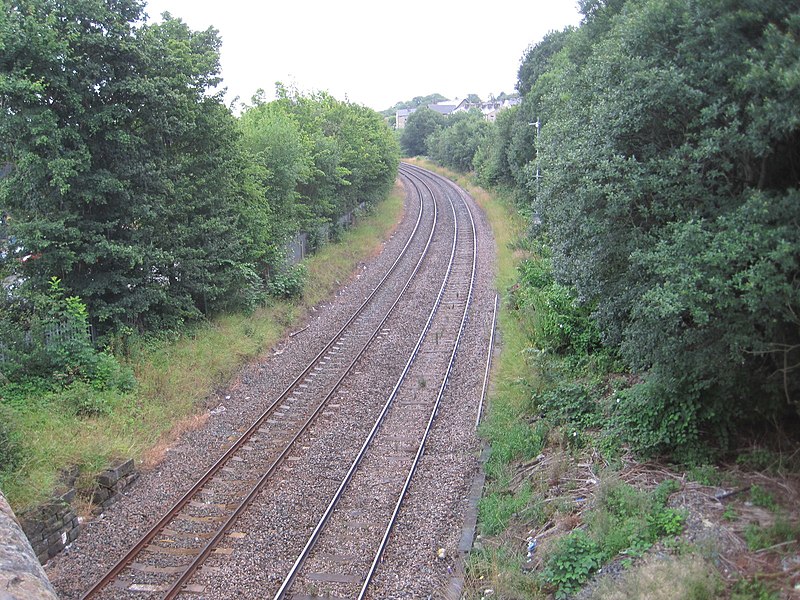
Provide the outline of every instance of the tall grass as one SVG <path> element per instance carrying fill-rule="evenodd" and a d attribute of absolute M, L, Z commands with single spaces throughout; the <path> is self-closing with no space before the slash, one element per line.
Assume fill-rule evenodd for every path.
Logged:
<path fill-rule="evenodd" d="M 19 510 L 48 498 L 58 490 L 64 472 L 77 467 L 82 474 L 77 484 L 83 484 L 115 458 L 157 459 L 159 448 L 184 431 L 202 422 L 202 405 L 209 395 L 232 379 L 243 364 L 261 355 L 301 321 L 311 307 L 324 300 L 349 278 L 359 263 L 380 252 L 382 243 L 398 223 L 403 211 L 403 188 L 397 185 L 387 199 L 345 233 L 338 244 L 328 244 L 307 260 L 309 284 L 301 299 L 293 301 L 275 301 L 249 314 L 227 314 L 194 326 L 179 336 L 164 340 L 138 340 L 131 344 L 129 364 L 133 367 L 138 384 L 136 391 L 126 394 L 118 393 L 108 399 L 109 414 L 90 417 L 77 416 L 58 393 L 21 399 L 13 409 L 14 426 L 20 435 L 23 456 L 20 466 L 0 481 L 3 491 L 14 509 Z"/>

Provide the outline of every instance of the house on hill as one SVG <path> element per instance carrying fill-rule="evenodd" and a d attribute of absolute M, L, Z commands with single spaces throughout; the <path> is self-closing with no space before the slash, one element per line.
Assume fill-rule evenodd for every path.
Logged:
<path fill-rule="evenodd" d="M 448 100 L 437 103 L 425 105 L 430 109 L 445 116 L 450 114 L 459 110 L 468 110 L 469 103 L 465 100 L 457 101 L 452 101 Z M 416 111 L 416 107 L 411 109 L 399 109 L 396 114 L 396 121 L 395 125 L 396 129 L 400 129 L 404 128 L 408 117 Z"/>
<path fill-rule="evenodd" d="M 495 100 L 479 103 L 471 103 L 464 99 L 460 101 L 445 101 L 427 105 L 428 108 L 445 116 L 459 112 L 464 112 L 474 109 L 479 109 L 487 121 L 494 122 L 497 116 L 500 111 L 520 103 L 521 98 L 507 98 L 501 101 Z M 404 128 L 407 120 L 410 115 L 418 109 L 401 109 L 396 112 L 396 121 L 395 125 L 396 129 L 400 129 Z"/>

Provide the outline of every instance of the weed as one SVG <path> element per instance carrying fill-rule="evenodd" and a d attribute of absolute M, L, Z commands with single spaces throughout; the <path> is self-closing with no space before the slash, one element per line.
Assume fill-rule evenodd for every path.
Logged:
<path fill-rule="evenodd" d="M 20 441 L 20 434 L 14 424 L 14 418 L 13 411 L 9 408 L 0 404 L 0 477 L 5 473 L 13 471 L 18 465 L 22 458 L 22 449 Z"/>
<path fill-rule="evenodd" d="M 800 523 L 792 523 L 783 516 L 779 516 L 771 526 L 765 527 L 760 526 L 754 523 L 749 524 L 744 531 L 744 537 L 748 547 L 751 551 L 755 551 L 771 547 L 780 544 L 793 541 L 800 542 Z"/>
<path fill-rule="evenodd" d="M 593 573 L 601 567 L 604 559 L 603 550 L 597 542 L 588 536 L 584 530 L 577 529 L 565 536 L 557 542 L 556 546 L 550 554 L 540 575 L 541 581 L 546 585 L 555 588 L 556 598 L 561 599 L 577 592 Z"/>
<path fill-rule="evenodd" d="M 740 579 L 733 587 L 731 593 L 730 600 L 779 600 L 779 593 L 773 591 L 763 582 L 756 578 L 752 579 Z"/>
<path fill-rule="evenodd" d="M 544 598 L 535 579 L 524 572 L 522 568 L 524 553 L 509 551 L 506 547 L 494 548 L 486 547 L 471 553 L 468 557 L 466 563 L 466 579 L 469 586 L 475 592 L 465 597 L 472 598 L 502 598 L 508 600 L 535 600 Z"/>
<path fill-rule="evenodd" d="M 753 485 L 750 490 L 750 500 L 753 505 L 765 508 L 773 512 L 775 512 L 778 508 L 776 501 L 770 493 L 759 485 Z"/>
<path fill-rule="evenodd" d="M 723 478 L 719 471 L 714 465 L 708 464 L 691 466 L 687 472 L 687 476 L 691 480 L 707 486 L 717 486 L 723 484 Z"/>
<path fill-rule="evenodd" d="M 495 492 L 484 496 L 479 502 L 479 516 L 482 534 L 487 535 L 493 535 L 505 530 L 513 516 L 523 512 L 532 503 L 533 492 L 531 486 L 527 485 L 522 487 L 514 493 L 510 492 Z"/>
<path fill-rule="evenodd" d="M 738 514 L 736 510 L 733 505 L 727 505 L 724 510 L 722 514 L 722 518 L 728 521 L 733 521 L 738 518 Z"/>
<path fill-rule="evenodd" d="M 678 598 L 685 600 L 711 600 L 719 597 L 723 585 L 713 566 L 697 555 L 690 554 L 682 557 L 670 557 L 659 559 L 650 559 L 640 566 L 633 568 L 617 579 L 608 579 L 601 581 L 592 597 L 598 600 L 672 600 Z"/>
<path fill-rule="evenodd" d="M 592 533 L 603 547 L 606 559 L 621 554 L 631 557 L 641 556 L 654 542 L 663 537 L 677 535 L 682 531 L 685 521 L 685 513 L 666 506 L 669 495 L 675 491 L 677 483 L 673 480 L 666 480 L 650 493 L 640 491 L 628 484 L 611 477 L 603 482 L 597 500 L 597 507 L 586 516 Z"/>

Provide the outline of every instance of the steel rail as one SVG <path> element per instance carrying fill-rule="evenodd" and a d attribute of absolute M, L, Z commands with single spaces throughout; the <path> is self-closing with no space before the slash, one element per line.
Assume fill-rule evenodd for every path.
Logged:
<path fill-rule="evenodd" d="M 274 600 L 281 600 L 292 586 L 295 579 L 326 525 L 373 441 L 409 372 L 429 331 L 434 318 L 441 304 L 442 298 L 450 278 L 455 261 L 458 236 L 458 221 L 453 201 L 448 197 L 454 219 L 454 232 L 450 258 L 447 270 L 435 302 L 428 316 L 426 323 L 406 364 L 383 408 L 350 467 L 333 496 L 327 508 L 275 594 Z M 476 257 L 476 240 L 473 220 L 472 226 L 473 240 L 473 255 L 469 297 L 466 303 L 468 308 L 473 288 Z M 459 332 L 445 377 L 449 375 L 457 346 L 463 330 L 465 317 L 462 316 Z M 422 178 L 415 174 L 414 177 L 433 194 L 434 192 Z M 401 172 L 411 180 L 411 173 L 403 171 L 401 164 Z M 472 221 L 472 216 L 467 205 L 467 211 Z M 438 401 L 434 413 L 438 408 Z"/>
<path fill-rule="evenodd" d="M 453 347 L 446 372 L 441 384 L 438 394 L 416 454 L 396 503 L 394 510 L 385 530 L 382 539 L 360 591 L 357 600 L 363 600 L 370 584 L 381 561 L 390 536 L 398 518 L 401 507 L 407 495 L 413 477 L 423 456 L 425 447 L 439 409 L 444 392 L 449 380 L 467 321 L 468 317 L 468 312 L 471 306 L 476 273 L 477 255 L 477 238 L 473 216 L 468 203 L 461 197 L 468 214 L 472 231 L 473 248 L 471 274 L 470 278 L 468 296 L 465 302 L 458 334 L 453 343 Z"/>
<path fill-rule="evenodd" d="M 362 348 L 352 359 L 350 363 L 328 393 L 286 446 L 260 478 L 247 495 L 196 556 L 164 594 L 163 600 L 171 600 L 181 593 L 183 586 L 187 583 L 220 541 L 230 529 L 238 518 L 249 506 L 268 481 L 277 468 L 303 433 L 305 433 L 336 392 L 341 384 L 349 375 L 352 369 L 378 334 L 401 299 L 420 269 L 430 247 L 435 229 L 437 209 L 434 201 L 434 223 L 422 254 L 417 263 L 414 270 L 381 321 L 377 326 L 369 339 Z"/>
<path fill-rule="evenodd" d="M 493 306 L 493 315 L 489 342 L 484 376 L 475 425 L 476 429 L 479 427 L 482 415 L 482 411 L 486 396 L 492 361 L 498 309 L 498 294 L 495 295 Z"/>
<path fill-rule="evenodd" d="M 129 565 L 206 485 L 229 461 L 275 411 L 276 407 L 289 396 L 299 384 L 313 369 L 341 336 L 365 310 L 389 279 L 405 256 L 419 229 L 424 211 L 424 199 L 420 194 L 420 206 L 414 227 L 398 256 L 371 293 L 324 347 L 311 361 L 308 365 L 287 387 L 241 436 L 162 517 L 106 574 L 81 596 L 81 600 L 89 599 L 96 595 L 123 572 Z M 434 201 L 434 220 L 428 240 L 423 251 L 423 258 L 428 249 L 436 226 L 436 206 Z M 419 271 L 419 261 L 410 279 Z M 403 291 L 409 286 L 407 281 Z"/>

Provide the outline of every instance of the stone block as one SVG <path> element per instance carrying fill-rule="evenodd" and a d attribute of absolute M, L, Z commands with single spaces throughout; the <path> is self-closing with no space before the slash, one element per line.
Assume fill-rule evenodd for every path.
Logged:
<path fill-rule="evenodd" d="M 108 499 L 111 494 L 110 490 L 103 487 L 99 487 L 94 490 L 92 494 L 91 500 L 93 504 L 101 504 Z"/>
<path fill-rule="evenodd" d="M 125 477 L 133 473 L 135 467 L 133 458 L 122 461 L 116 465 L 114 469 L 118 475 L 118 479 Z"/>
<path fill-rule="evenodd" d="M 65 544 L 59 539 L 59 541 L 48 548 L 48 559 L 55 557 L 59 553 L 65 548 Z"/>
<path fill-rule="evenodd" d="M 100 473 L 97 477 L 96 481 L 99 486 L 106 488 L 112 488 L 118 482 L 119 478 L 113 470 L 107 470 Z"/>
<path fill-rule="evenodd" d="M 68 532 L 68 543 L 71 543 L 76 540 L 80 533 L 83 527 L 79 525 Z"/>
<path fill-rule="evenodd" d="M 44 528 L 44 524 L 40 521 L 28 520 L 21 520 L 20 524 L 27 537 L 30 539 L 40 536 Z"/>

